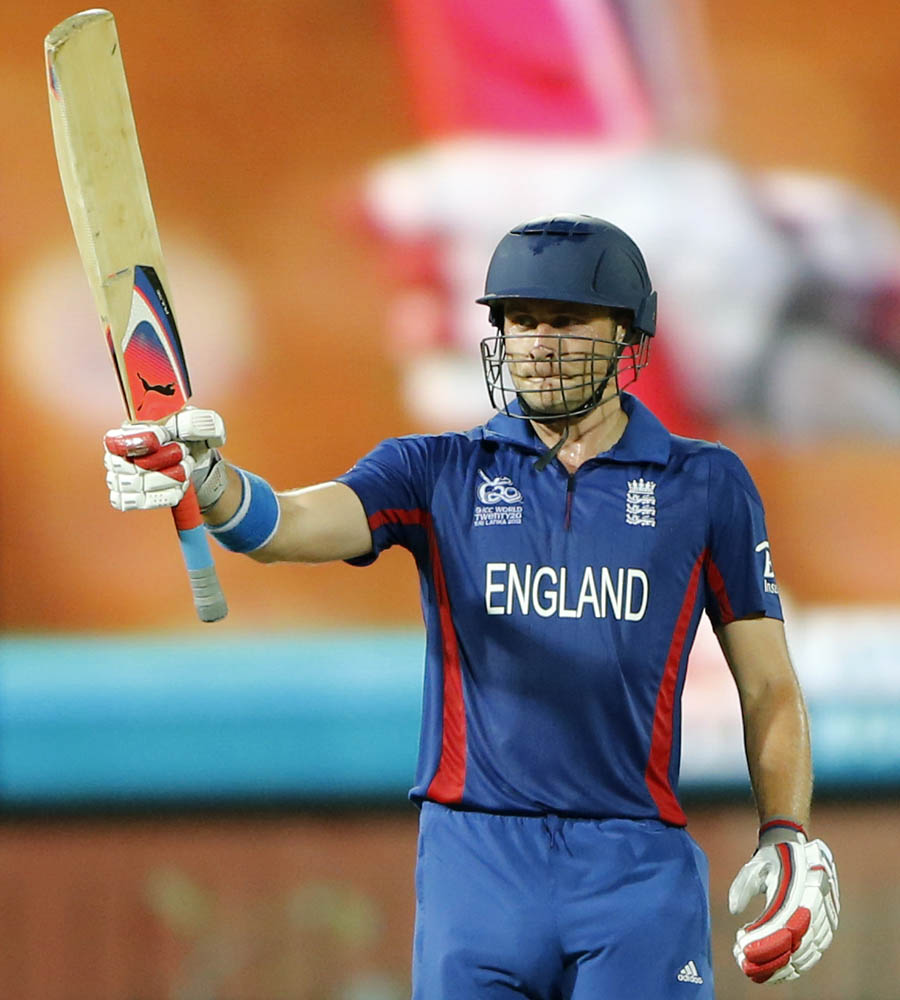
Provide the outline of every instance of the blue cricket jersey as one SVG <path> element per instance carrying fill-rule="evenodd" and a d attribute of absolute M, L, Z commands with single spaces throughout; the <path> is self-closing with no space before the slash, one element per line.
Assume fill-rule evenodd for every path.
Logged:
<path fill-rule="evenodd" d="M 744 464 L 724 446 L 672 435 L 638 399 L 623 392 L 621 399 L 629 420 L 620 442 L 570 474 L 558 461 L 537 472 L 534 461 L 547 450 L 528 422 L 501 414 L 469 432 L 411 436 L 384 441 L 341 478 L 363 503 L 373 538 L 373 553 L 351 562 L 365 566 L 395 543 L 409 549 L 417 563 L 427 637 L 422 728 L 413 798 L 500 813 L 660 819 L 681 826 L 686 822 L 677 794 L 680 753 L 680 703 L 689 651 L 704 608 L 715 624 L 756 615 L 782 618 L 761 501 Z"/>

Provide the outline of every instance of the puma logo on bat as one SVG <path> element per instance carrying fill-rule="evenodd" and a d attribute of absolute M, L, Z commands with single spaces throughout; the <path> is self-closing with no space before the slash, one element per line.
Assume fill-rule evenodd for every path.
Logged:
<path fill-rule="evenodd" d="M 140 411 L 144 403 L 147 394 L 151 392 L 156 392 L 164 396 L 174 396 L 176 392 L 176 383 L 174 382 L 162 385 L 154 385 L 149 383 L 140 373 L 136 373 L 144 388 L 144 396 L 138 405 L 136 410 Z"/>

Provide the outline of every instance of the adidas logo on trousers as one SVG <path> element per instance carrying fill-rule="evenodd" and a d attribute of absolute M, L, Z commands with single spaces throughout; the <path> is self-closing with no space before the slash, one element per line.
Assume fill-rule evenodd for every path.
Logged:
<path fill-rule="evenodd" d="M 690 961 L 681 969 L 677 976 L 678 981 L 699 984 L 703 984 L 704 981 L 700 975 L 694 962 Z"/>

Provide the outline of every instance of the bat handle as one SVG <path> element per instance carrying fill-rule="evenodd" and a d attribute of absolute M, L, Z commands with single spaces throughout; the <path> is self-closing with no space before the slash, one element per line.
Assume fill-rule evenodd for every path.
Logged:
<path fill-rule="evenodd" d="M 190 484 L 183 499 L 172 511 L 191 585 L 194 603 L 198 616 L 203 622 L 213 622 L 223 619 L 227 613 L 227 603 L 217 576 L 195 490 Z"/>

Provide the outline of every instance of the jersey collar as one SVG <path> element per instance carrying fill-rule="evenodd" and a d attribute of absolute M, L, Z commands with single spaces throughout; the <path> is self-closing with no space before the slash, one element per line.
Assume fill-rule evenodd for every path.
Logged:
<path fill-rule="evenodd" d="M 592 461 L 598 460 L 625 463 L 650 463 L 665 465 L 668 461 L 671 448 L 671 435 L 657 417 L 636 397 L 623 391 L 620 395 L 622 408 L 630 418 L 622 437 L 609 451 L 598 454 Z M 535 453 L 543 453 L 547 448 L 540 440 L 527 420 L 498 413 L 483 428 L 484 439 L 503 439 Z M 517 400 L 510 408 L 518 407 Z"/>

